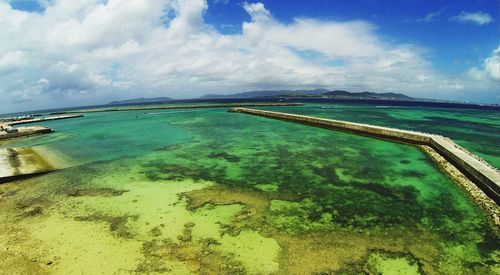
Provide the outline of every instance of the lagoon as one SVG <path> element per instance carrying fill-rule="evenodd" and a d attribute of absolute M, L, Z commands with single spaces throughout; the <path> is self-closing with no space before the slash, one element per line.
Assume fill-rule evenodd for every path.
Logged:
<path fill-rule="evenodd" d="M 419 149 L 409 145 L 256 117 L 228 113 L 223 109 L 198 109 L 194 110 L 140 111 L 86 114 L 83 119 L 54 121 L 43 124 L 57 130 L 53 134 L 11 142 L 1 147 L 38 146 L 57 153 L 72 164 L 72 168 L 0 186 L 0 248 L 0 269 L 13 272 L 52 273 L 104 273 L 165 272 L 180 274 L 195 273 L 303 274 L 317 273 L 402 272 L 406 274 L 469 273 L 498 274 L 500 248 L 497 229 L 491 227 L 481 210 Z M 482 110 L 461 111 L 424 108 L 379 108 L 373 105 L 347 104 L 308 104 L 301 107 L 261 107 L 267 110 L 282 111 L 445 134 L 499 168 L 500 158 L 497 140 L 500 135 L 500 125 L 495 112 Z"/>

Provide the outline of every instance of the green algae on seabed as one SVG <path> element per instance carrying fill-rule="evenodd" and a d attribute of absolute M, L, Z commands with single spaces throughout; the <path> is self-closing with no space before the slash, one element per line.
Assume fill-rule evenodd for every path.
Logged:
<path fill-rule="evenodd" d="M 184 274 L 191 272 L 206 273 L 273 273 L 290 274 L 346 272 L 351 273 L 408 270 L 428 273 L 461 273 L 494 274 L 499 268 L 499 242 L 479 209 L 415 147 L 279 121 L 227 113 L 222 110 L 206 110 L 195 113 L 169 113 L 163 116 L 148 116 L 140 113 L 90 114 L 90 121 L 82 120 L 61 125 L 60 135 L 72 134 L 56 141 L 43 137 L 28 140 L 26 144 L 45 144 L 82 160 L 83 165 L 0 187 L 0 262 L 0 269 L 20 273 L 80 273 L 84 270 L 90 273 L 143 273 L 166 272 Z M 130 130 L 137 122 L 135 116 L 145 125 L 138 135 Z M 114 124 L 118 131 L 108 132 Z"/>
<path fill-rule="evenodd" d="M 355 122 L 366 123 L 383 126 L 427 132 L 444 135 L 450 138 L 473 153 L 483 158 L 495 167 L 500 169 L 500 112 L 493 110 L 455 109 L 424 108 L 406 107 L 395 107 L 385 106 L 382 108 L 373 105 L 335 104 L 333 108 L 322 108 L 325 104 L 310 104 L 305 107 L 258 107 L 261 109 L 279 111 Z"/>
<path fill-rule="evenodd" d="M 391 275 L 404 274 L 408 275 L 415 274 L 420 274 L 419 267 L 417 261 L 408 256 L 402 255 L 393 255 L 385 253 L 375 252 L 370 255 L 365 266 L 365 271 L 370 274 L 384 274 Z"/>

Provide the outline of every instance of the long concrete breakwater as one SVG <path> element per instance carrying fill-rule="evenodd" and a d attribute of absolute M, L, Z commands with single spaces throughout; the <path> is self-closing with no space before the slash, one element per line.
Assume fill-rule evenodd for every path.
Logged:
<path fill-rule="evenodd" d="M 21 120 L 9 122 L 5 123 L 8 125 L 17 125 L 33 123 L 49 121 L 55 120 L 59 120 L 66 119 L 83 117 L 83 115 L 79 114 L 75 115 L 64 115 L 47 117 L 31 119 Z"/>
<path fill-rule="evenodd" d="M 395 141 L 429 146 L 451 163 L 479 187 L 487 195 L 498 205 L 500 205 L 500 172 L 487 163 L 455 143 L 450 139 L 443 136 L 415 131 L 395 129 L 391 128 L 351 122 L 285 113 L 244 108 L 234 108 L 229 111 L 234 112 L 243 113 L 283 120 L 325 128 L 343 131 Z"/>
<path fill-rule="evenodd" d="M 248 107 L 270 107 L 293 106 L 303 106 L 303 103 L 242 103 L 240 104 L 218 104 L 196 105 L 186 105 L 164 106 L 142 107 L 123 107 L 111 108 L 93 109 L 89 109 L 69 111 L 54 112 L 50 113 L 51 115 L 70 114 L 87 113 L 110 112 L 136 111 L 161 110 L 184 109 L 190 109 L 223 108 Z"/>

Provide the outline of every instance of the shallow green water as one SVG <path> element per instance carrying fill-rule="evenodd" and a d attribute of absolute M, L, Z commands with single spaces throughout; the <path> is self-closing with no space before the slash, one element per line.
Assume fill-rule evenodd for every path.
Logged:
<path fill-rule="evenodd" d="M 462 146 L 474 153 L 483 158 L 495 167 L 500 168 L 500 112 L 487 110 L 449 109 L 397 107 L 366 105 L 332 104 L 333 105 L 317 104 L 310 104 L 304 107 L 295 107 L 283 108 L 275 107 L 266 109 L 336 119 L 384 126 L 396 128 L 414 130 L 443 135 L 449 137 Z"/>
<path fill-rule="evenodd" d="M 54 134 L 23 140 L 6 146 L 45 146 L 71 157 L 76 165 L 71 168 L 31 179 L 0 186 L 0 225 L 5 229 L 0 235 L 1 259 L 0 270 L 77 273 L 83 270 L 98 272 L 168 272 L 182 274 L 191 272 L 236 273 L 273 273 L 292 274 L 340 272 L 351 273 L 367 272 L 442 273 L 455 274 L 462 273 L 493 274 L 499 271 L 500 244 L 479 209 L 416 147 L 291 123 L 241 114 L 227 113 L 222 109 L 103 113 L 87 114 L 84 118 L 49 122 L 45 124 L 57 130 Z M 408 120 L 400 127 L 444 111 L 374 110 L 372 115 L 353 109 L 321 109 L 316 106 L 278 108 L 283 111 L 312 114 L 370 123 L 370 115 L 380 124 L 392 126 L 389 121 Z M 476 122 L 480 130 L 484 122 Z"/>

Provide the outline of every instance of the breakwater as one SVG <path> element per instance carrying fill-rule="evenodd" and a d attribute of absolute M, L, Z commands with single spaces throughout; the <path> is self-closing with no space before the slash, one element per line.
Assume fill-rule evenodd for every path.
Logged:
<path fill-rule="evenodd" d="M 451 163 L 472 181 L 487 195 L 500 206 L 500 172 L 487 163 L 458 145 L 448 138 L 443 136 L 420 132 L 407 130 L 403 130 L 371 125 L 338 120 L 319 118 L 307 116 L 285 113 L 244 108 L 234 108 L 229 111 L 234 112 L 243 113 L 283 120 L 325 128 L 343 131 L 395 141 L 429 146 Z"/>
<path fill-rule="evenodd" d="M 16 125 L 32 123 L 49 121 L 54 120 L 59 120 L 66 119 L 83 117 L 83 115 L 61 115 L 59 116 L 55 116 L 39 118 L 23 120 L 14 121 L 6 123 L 7 124 L 13 126 L 11 125 Z"/>
<path fill-rule="evenodd" d="M 294 106 L 303 106 L 303 103 L 244 103 L 242 104 L 221 104 L 199 105 L 188 105 L 166 106 L 140 107 L 126 107 L 114 108 L 94 109 L 78 110 L 72 111 L 54 112 L 50 113 L 51 115 L 70 114 L 86 113 L 105 112 L 133 111 L 150 110 L 159 110 L 182 109 L 189 109 L 212 108 L 224 108 L 247 107 L 271 107 Z"/>
<path fill-rule="evenodd" d="M 50 128 L 42 126 L 30 126 L 28 127 L 20 127 L 16 128 L 17 132 L 10 132 L 0 131 L 0 140 L 5 140 L 14 139 L 18 138 L 45 134 L 53 132 L 54 130 Z"/>

